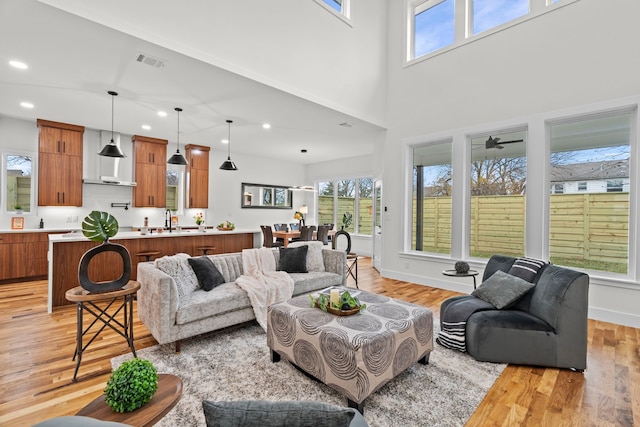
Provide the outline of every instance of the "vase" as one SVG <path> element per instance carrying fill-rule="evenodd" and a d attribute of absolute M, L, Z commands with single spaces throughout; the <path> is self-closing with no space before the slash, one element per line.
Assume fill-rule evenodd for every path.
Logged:
<path fill-rule="evenodd" d="M 131 276 L 131 260 L 129 252 L 125 246 L 118 244 L 113 244 L 107 240 L 101 244 L 92 248 L 85 252 L 80 261 L 78 272 L 78 281 L 84 289 L 90 292 L 108 292 L 121 289 L 128 283 Z M 88 271 L 90 261 L 97 255 L 104 252 L 115 252 L 121 257 L 123 265 L 122 275 L 118 279 L 111 281 L 94 282 L 89 278 Z"/>
<path fill-rule="evenodd" d="M 203 224 L 199 225 L 198 226 L 198 230 L 202 232 L 205 232 L 206 230 L 205 225 Z"/>

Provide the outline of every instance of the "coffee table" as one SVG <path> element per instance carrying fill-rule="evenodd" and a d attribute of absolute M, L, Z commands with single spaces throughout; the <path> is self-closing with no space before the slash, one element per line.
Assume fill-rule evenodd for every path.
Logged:
<path fill-rule="evenodd" d="M 177 376 L 169 374 L 158 374 L 159 378 L 158 389 L 151 400 L 146 404 L 140 408 L 134 411 L 125 413 L 118 413 L 113 411 L 106 403 L 103 395 L 101 395 L 78 412 L 76 415 L 86 416 L 105 421 L 111 421 L 118 422 L 136 427 L 146 427 L 153 426 L 173 408 L 181 398 L 183 386 L 182 380 Z"/>
<path fill-rule="evenodd" d="M 271 350 L 272 361 L 277 362 L 283 357 L 314 378 L 336 390 L 347 398 L 349 406 L 363 412 L 365 399 L 377 390 L 416 362 L 427 364 L 433 347 L 433 315 L 430 309 L 377 294 L 348 289 L 367 305 L 365 310 L 350 316 L 337 316 L 310 306 L 310 299 L 307 294 L 269 306 L 267 318 L 267 344 Z"/>

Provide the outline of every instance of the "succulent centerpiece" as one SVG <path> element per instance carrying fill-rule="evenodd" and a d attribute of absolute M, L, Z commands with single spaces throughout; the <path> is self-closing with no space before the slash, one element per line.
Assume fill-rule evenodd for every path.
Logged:
<path fill-rule="evenodd" d="M 153 364 L 148 360 L 135 358 L 124 362 L 114 371 L 108 381 L 104 392 L 106 404 L 114 411 L 120 413 L 133 411 L 141 407 L 150 401 L 158 388 L 158 377 L 157 370 Z"/>

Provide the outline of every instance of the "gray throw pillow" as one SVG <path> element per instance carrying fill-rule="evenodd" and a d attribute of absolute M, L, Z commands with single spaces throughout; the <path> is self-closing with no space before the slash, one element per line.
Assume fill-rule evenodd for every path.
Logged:
<path fill-rule="evenodd" d="M 292 427 L 303 426 L 326 427 L 348 427 L 355 414 L 355 409 L 319 402 L 305 401 L 213 401 L 203 400 L 203 408 L 207 427 L 278 427 L 283 426 Z"/>
<path fill-rule="evenodd" d="M 480 285 L 477 289 L 472 292 L 472 295 L 495 306 L 499 310 L 507 307 L 514 303 L 536 285 L 520 278 L 498 270 Z"/>
<path fill-rule="evenodd" d="M 206 256 L 196 258 L 189 258 L 188 261 L 196 276 L 200 287 L 206 291 L 210 291 L 215 287 L 226 282 L 223 276 L 210 259 Z"/>
<path fill-rule="evenodd" d="M 289 273 L 308 273 L 306 261 L 308 246 L 299 246 L 301 247 L 289 248 L 279 248 L 279 270 Z"/>

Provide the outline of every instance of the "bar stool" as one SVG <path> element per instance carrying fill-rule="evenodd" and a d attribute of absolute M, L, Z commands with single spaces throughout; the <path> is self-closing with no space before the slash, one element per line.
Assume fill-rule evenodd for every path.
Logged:
<path fill-rule="evenodd" d="M 157 251 L 144 251 L 142 252 L 136 253 L 136 256 L 141 257 L 145 257 L 145 261 L 148 262 L 152 260 L 151 257 L 155 257 L 159 255 L 161 253 Z"/>
<path fill-rule="evenodd" d="M 210 251 L 214 251 L 216 247 L 212 246 L 201 246 L 196 248 L 198 251 L 202 251 L 203 256 L 204 255 L 207 255 L 207 252 Z"/>

